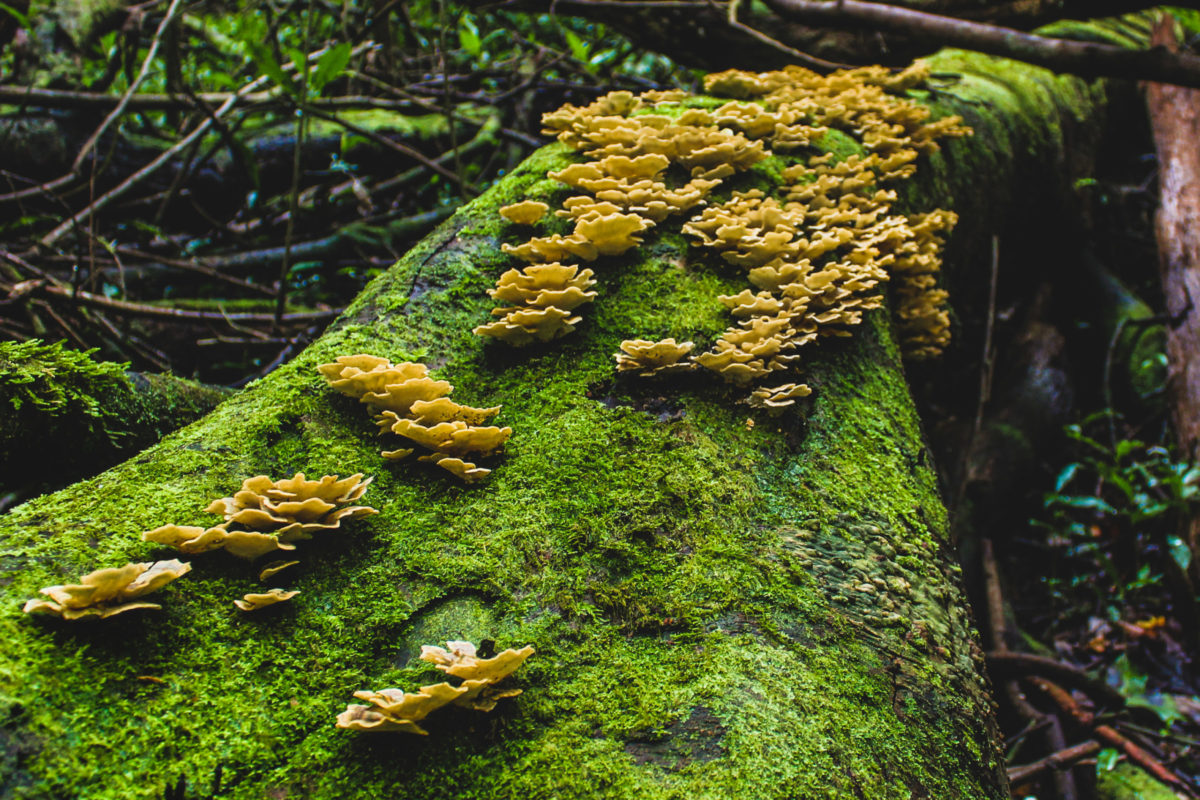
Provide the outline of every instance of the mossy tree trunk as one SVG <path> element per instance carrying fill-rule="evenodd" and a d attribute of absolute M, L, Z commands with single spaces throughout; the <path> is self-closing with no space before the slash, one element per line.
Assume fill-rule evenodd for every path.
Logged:
<path fill-rule="evenodd" d="M 0 342 L 0 490 L 58 488 L 80 477 L 92 475 L 152 444 L 163 436 L 203 416 L 229 395 L 231 391 L 164 374 L 127 372 L 127 365 L 94 361 L 85 353 L 65 349 L 61 344 Z"/>
<path fill-rule="evenodd" d="M 875 311 L 853 337 L 823 345 L 808 361 L 812 401 L 777 418 L 750 412 L 735 391 L 705 379 L 635 383 L 614 379 L 612 355 L 623 338 L 713 339 L 729 322 L 715 295 L 741 290 L 743 278 L 705 259 L 666 224 L 635 253 L 597 263 L 601 295 L 576 334 L 548 345 L 518 351 L 484 343 L 469 330 L 489 317 L 486 290 L 511 262 L 498 245 L 529 235 L 499 219 L 495 208 L 525 196 L 558 202 L 571 192 L 544 175 L 574 157 L 558 144 L 541 150 L 493 190 L 465 207 L 373 284 L 323 337 L 297 359 L 133 460 L 0 518 L 5 574 L 0 605 L 3 796 L 158 797 L 181 778 L 220 797 L 583 798 L 1004 798 L 1003 758 L 938 491 L 886 315 Z M 375 474 L 366 497 L 381 513 L 306 544 L 284 585 L 302 594 L 261 617 L 240 615 L 232 599 L 261 588 L 255 570 L 219 553 L 194 558 L 194 572 L 160 593 L 163 611 L 121 615 L 101 624 L 57 624 L 21 615 L 20 604 L 44 585 L 68 582 L 97 567 L 171 555 L 140 541 L 139 532 L 167 523 L 211 524 L 201 509 L 254 474 L 287 475 Z M 959 275 L 972 273 L 970 242 L 989 247 L 991 227 L 1030 198 L 1029 178 L 1065 174 L 1102 112 L 1101 93 L 1077 81 L 994 59 L 953 52 L 936 57 L 934 72 L 960 75 L 931 95 L 942 113 L 962 113 L 977 132 L 926 163 L 907 200 L 914 210 L 951 206 L 962 214 Z M 358 404 L 329 390 L 314 366 L 355 351 L 427 362 L 454 385 L 458 402 L 504 406 L 498 421 L 515 431 L 486 481 L 470 487 L 425 464 L 384 462 L 374 427 Z M 351 734 L 332 725 L 355 689 L 416 688 L 442 676 L 416 656 L 420 645 L 462 638 L 538 649 L 515 680 L 525 693 L 490 713 L 446 710 L 424 720 L 430 737 Z"/>

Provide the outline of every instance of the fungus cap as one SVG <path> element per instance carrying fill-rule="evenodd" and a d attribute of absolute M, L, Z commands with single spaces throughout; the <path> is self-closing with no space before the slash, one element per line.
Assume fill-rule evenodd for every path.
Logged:
<path fill-rule="evenodd" d="M 436 667 L 449 675 L 467 680 L 482 680 L 493 683 L 499 682 L 519 668 L 524 661 L 535 652 L 531 645 L 518 649 L 508 649 L 489 659 L 478 659 L 476 646 L 467 641 L 447 641 L 447 649 L 434 646 L 422 646 L 420 659 L 433 663 Z"/>
<path fill-rule="evenodd" d="M 499 213 L 513 223 L 521 225 L 532 225 L 542 218 L 549 209 L 549 204 L 537 201 L 529 200 L 501 207 Z"/>
<path fill-rule="evenodd" d="M 242 531 L 228 531 L 228 522 L 208 529 L 197 526 L 165 525 L 142 534 L 142 539 L 174 547 L 185 554 L 197 554 L 222 549 L 239 558 L 251 560 L 271 552 L 293 550 L 295 546 L 280 541 L 276 536 L 266 533 Z"/>
<path fill-rule="evenodd" d="M 242 612 L 251 612 L 289 600 L 301 592 L 295 590 L 291 591 L 275 588 L 263 593 L 252 593 L 244 595 L 242 599 L 233 602 Z"/>
<path fill-rule="evenodd" d="M 259 575 L 259 580 L 263 581 L 281 572 L 286 569 L 299 564 L 300 562 L 295 560 L 287 561 L 280 560 L 272 562 L 264 566 Z"/>
<path fill-rule="evenodd" d="M 753 407 L 777 409 L 794 405 L 795 399 L 811 395 L 811 388 L 804 384 L 788 383 L 775 387 L 755 389 L 750 395 L 749 402 Z"/>
<path fill-rule="evenodd" d="M 696 365 L 684 359 L 694 348 L 694 342 L 677 342 L 673 337 L 656 342 L 645 340 L 625 340 L 619 345 L 622 352 L 615 354 L 618 372 L 636 371 L 645 376 L 678 372 L 694 369 Z"/>
<path fill-rule="evenodd" d="M 156 590 L 190 571 L 190 564 L 177 560 L 131 563 L 119 568 L 100 569 L 81 577 L 80 584 L 57 585 L 43 588 L 40 593 L 50 597 L 49 601 L 30 599 L 23 607 L 23 612 L 56 615 L 69 620 L 88 617 L 105 618 L 139 608 L 161 608 L 159 604 L 130 601 Z"/>

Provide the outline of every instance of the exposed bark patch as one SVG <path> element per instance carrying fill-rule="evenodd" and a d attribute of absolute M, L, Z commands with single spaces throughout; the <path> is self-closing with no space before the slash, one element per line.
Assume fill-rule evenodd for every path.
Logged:
<path fill-rule="evenodd" d="M 0 798 L 4 799 L 25 796 L 25 790 L 34 785 L 35 781 L 24 765 L 43 748 L 42 742 L 23 728 L 20 720 L 25 711 L 18 703 L 2 711 L 4 719 L 0 724 Z"/>
<path fill-rule="evenodd" d="M 638 382 L 617 380 L 606 381 L 589 387 L 588 396 L 609 408 L 624 406 L 646 414 L 663 423 L 678 421 L 685 417 L 686 413 L 680 393 L 681 385 L 687 378 L 672 375 L 668 382 L 651 380 L 645 380 Z"/>
<path fill-rule="evenodd" d="M 723 757 L 726 751 L 723 741 L 726 729 L 711 710 L 703 706 L 695 706 L 686 720 L 682 720 L 670 726 L 660 735 L 639 735 L 628 740 L 624 748 L 637 765 L 654 764 L 672 773 L 692 763 L 710 761 Z"/>

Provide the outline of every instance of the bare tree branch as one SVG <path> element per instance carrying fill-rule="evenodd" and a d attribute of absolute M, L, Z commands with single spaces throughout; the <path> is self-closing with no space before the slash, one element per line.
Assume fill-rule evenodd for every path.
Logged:
<path fill-rule="evenodd" d="M 943 46 L 959 47 L 1018 60 L 1055 70 L 1087 77 L 1108 77 L 1147 80 L 1200 88 L 1200 57 L 1177 53 L 1158 47 L 1147 50 L 1132 50 L 1115 46 L 1066 40 L 1028 34 L 1014 29 L 984 24 L 862 0 L 764 0 L 767 6 L 785 19 L 806 24 L 848 27 L 864 26 L 874 30 L 907 34 Z"/>

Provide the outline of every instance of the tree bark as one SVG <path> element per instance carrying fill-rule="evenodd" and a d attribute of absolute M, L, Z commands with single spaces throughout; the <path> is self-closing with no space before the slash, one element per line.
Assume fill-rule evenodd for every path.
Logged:
<path fill-rule="evenodd" d="M 163 374 L 131 373 L 122 365 L 109 362 L 97 363 L 83 353 L 69 351 L 58 345 L 4 342 L 0 344 L 0 489 L 49 485 L 57 488 L 79 477 L 92 475 L 142 450 L 168 433 L 201 417 L 229 395 L 230 391 Z"/>
<path fill-rule="evenodd" d="M 1200 134 L 1200 90 L 1157 84 L 1147 84 L 1146 94 L 1159 164 L 1160 207 L 1156 219 L 1160 271 L 1168 321 L 1167 330 L 1168 385 L 1175 431 L 1182 456 L 1194 460 L 1200 452 L 1200 310 L 1195 306 L 1200 297 L 1200 232 L 1195 229 L 1195 221 L 1200 218 L 1200 151 L 1194 146 Z M 1155 44 L 1177 48 L 1172 17 L 1167 13 L 1155 31 Z M 1193 556 L 1193 576 L 1200 576 L 1200 516 L 1190 522 L 1189 542 Z"/>
<path fill-rule="evenodd" d="M 498 247 L 529 235 L 499 219 L 495 209 L 520 198 L 560 201 L 571 192 L 544 176 L 574 158 L 553 144 L 463 209 L 370 286 L 315 345 L 201 420 L 121 466 L 2 517 L 0 737 L 7 752 L 0 796 L 157 797 L 184 781 L 221 797 L 457 797 L 654 798 L 1007 798 L 1003 756 L 936 484 L 885 312 L 873 312 L 853 337 L 824 344 L 810 359 L 805 380 L 816 390 L 808 406 L 771 418 L 738 405 L 742 392 L 702 380 L 640 383 L 614 379 L 612 355 L 622 339 L 647 336 L 710 340 L 729 323 L 715 295 L 740 290 L 745 280 L 702 259 L 667 223 L 634 254 L 598 262 L 601 296 L 572 337 L 522 351 L 486 345 L 469 330 L 489 317 L 488 287 L 513 263 Z M 1103 93 L 1074 79 L 973 54 L 946 52 L 933 61 L 936 74 L 958 75 L 930 95 L 941 113 L 962 113 L 977 133 L 927 160 L 905 198 L 913 210 L 949 205 L 961 213 L 958 274 L 983 273 L 990 231 L 1058 198 L 1075 162 L 1102 118 Z M 194 558 L 194 572 L 159 594 L 164 610 L 74 626 L 24 617 L 19 605 L 47 584 L 66 583 L 97 567 L 171 556 L 138 535 L 162 524 L 212 524 L 202 509 L 255 474 L 284 475 L 374 474 L 365 499 L 382 512 L 306 544 L 287 584 L 302 594 L 270 614 L 240 617 L 231 600 L 261 587 L 250 570 L 219 553 Z M 465 487 L 425 464 L 386 461 L 362 406 L 329 390 L 314 366 L 355 351 L 428 362 L 465 403 L 504 406 L 498 421 L 515 433 L 485 482 Z M 332 725 L 354 690 L 434 684 L 443 676 L 416 658 L 420 646 L 453 638 L 538 649 L 515 680 L 525 693 L 489 714 L 447 710 L 423 721 L 430 737 L 353 735 Z"/>

